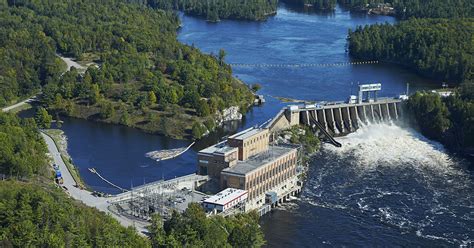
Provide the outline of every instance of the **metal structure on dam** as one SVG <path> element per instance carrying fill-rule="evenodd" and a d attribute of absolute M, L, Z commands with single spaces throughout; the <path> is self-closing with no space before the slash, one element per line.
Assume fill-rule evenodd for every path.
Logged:
<path fill-rule="evenodd" d="M 355 131 L 363 124 L 373 123 L 396 120 L 402 115 L 401 106 L 404 97 L 392 98 L 377 98 L 377 91 L 381 90 L 381 84 L 367 84 L 365 85 L 359 85 L 359 92 L 358 96 L 351 96 L 347 102 L 332 102 L 315 104 L 297 105 L 291 105 L 281 110 L 266 126 L 272 133 L 280 131 L 296 125 L 306 125 L 314 128 L 320 137 L 324 137 L 332 144 L 339 147 L 342 146 L 332 137 L 337 136 L 342 136 Z M 372 99 L 371 94 L 374 96 Z"/>

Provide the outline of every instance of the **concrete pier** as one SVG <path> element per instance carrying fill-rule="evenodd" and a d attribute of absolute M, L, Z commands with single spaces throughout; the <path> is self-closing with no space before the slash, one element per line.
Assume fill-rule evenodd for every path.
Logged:
<path fill-rule="evenodd" d="M 378 106 L 378 112 L 380 119 L 381 123 L 382 122 L 384 121 L 384 117 L 382 111 L 381 104 L 376 105 Z"/>

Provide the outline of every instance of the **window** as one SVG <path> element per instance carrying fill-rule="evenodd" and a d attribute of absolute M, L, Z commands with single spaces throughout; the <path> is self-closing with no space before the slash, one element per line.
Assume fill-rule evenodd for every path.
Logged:
<path fill-rule="evenodd" d="M 208 170 L 206 169 L 209 169 L 205 166 L 200 166 L 200 174 L 203 175 L 207 175 L 208 174 Z"/>

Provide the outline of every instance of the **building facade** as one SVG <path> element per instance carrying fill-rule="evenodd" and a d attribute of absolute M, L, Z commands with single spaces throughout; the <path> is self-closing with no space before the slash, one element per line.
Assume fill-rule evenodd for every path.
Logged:
<path fill-rule="evenodd" d="M 246 202 L 248 196 L 247 191 L 239 189 L 231 188 L 226 188 L 226 189 L 207 199 L 203 201 L 203 207 L 208 211 L 215 211 L 216 213 L 220 213 L 228 211 L 231 209 L 240 207 L 244 203 Z"/>
<path fill-rule="evenodd" d="M 236 166 L 224 169 L 221 173 L 221 188 L 236 188 L 248 191 L 248 204 L 249 208 L 254 209 L 261 205 L 270 203 L 266 201 L 266 195 L 269 191 L 275 193 L 278 199 L 286 199 L 295 194 L 294 192 L 299 192 L 297 175 L 298 153 L 297 148 L 284 147 L 278 146 L 270 146 L 269 150 L 254 157 L 246 161 L 239 162 Z"/>
<path fill-rule="evenodd" d="M 243 131 L 231 136 L 225 141 L 202 150 L 198 154 L 198 173 L 202 175 L 208 175 L 219 182 L 221 190 L 229 188 L 244 190 L 247 193 L 245 207 L 246 210 L 258 209 L 265 205 L 273 206 L 280 202 L 287 199 L 292 195 L 298 194 L 301 188 L 298 180 L 297 169 L 299 162 L 298 146 L 280 145 L 270 145 L 270 137 L 268 129 L 258 128 L 252 128 Z"/>

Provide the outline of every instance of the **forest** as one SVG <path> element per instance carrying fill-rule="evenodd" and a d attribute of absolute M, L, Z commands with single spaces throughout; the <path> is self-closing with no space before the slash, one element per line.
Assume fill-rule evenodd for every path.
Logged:
<path fill-rule="evenodd" d="M 335 0 L 283 0 L 281 1 L 289 4 L 293 4 L 301 6 L 303 5 L 312 6 L 314 9 L 319 10 L 334 10 L 336 6 L 337 1 Z"/>
<path fill-rule="evenodd" d="M 474 152 L 474 82 L 461 84 L 456 90 L 454 95 L 444 98 L 440 97 L 437 93 L 425 92 L 418 92 L 411 96 L 407 103 L 407 108 L 422 133 L 429 138 L 439 141 L 456 151 L 467 152 Z"/>
<path fill-rule="evenodd" d="M 2 64 L 0 77 L 3 97 L 0 101 L 3 105 L 20 98 L 42 91 L 42 103 L 54 116 L 61 114 L 141 128 L 146 131 L 160 133 L 179 138 L 192 136 L 192 125 L 200 125 L 207 129 L 213 126 L 214 113 L 230 106 L 239 106 L 244 113 L 253 100 L 252 93 L 246 85 L 232 77 L 232 69 L 224 63 L 225 51 L 216 51 L 216 55 L 204 55 L 196 48 L 179 43 L 176 38 L 176 31 L 180 21 L 175 13 L 117 0 L 107 0 L 98 2 L 93 0 L 51 1 L 43 0 L 39 1 L 17 0 L 2 4 L 0 22 L 3 35 L 0 41 L 2 45 Z M 91 58 L 99 66 L 91 66 L 84 74 L 74 69 L 63 74 L 64 66 L 56 53 L 84 60 Z"/>
<path fill-rule="evenodd" d="M 428 0 L 389 0 L 397 11 L 399 17 L 403 19 L 414 18 L 461 18 L 474 17 L 474 5 L 472 0 L 454 0 L 450 1 Z"/>
<path fill-rule="evenodd" d="M 379 60 L 385 62 L 400 64 L 413 69 L 423 75 L 432 78 L 445 81 L 449 83 L 456 83 L 469 82 L 473 80 L 474 56 L 474 44 L 472 41 L 472 35 L 474 32 L 474 18 L 467 18 L 465 19 L 411 19 L 394 25 L 386 24 L 379 24 L 363 27 L 359 27 L 353 31 L 349 31 L 349 49 L 350 55 L 357 59 L 372 60 Z"/>
<path fill-rule="evenodd" d="M 401 19 L 418 18 L 461 18 L 474 17 L 473 7 L 474 6 L 471 0 L 457 0 L 451 1 L 429 0 L 338 0 L 339 3 L 352 9 L 359 10 L 368 7 L 366 6 L 373 7 L 380 3 L 388 3 L 395 8 L 397 17 Z"/>
<path fill-rule="evenodd" d="M 391 5 L 395 10 L 396 16 L 401 19 L 408 19 L 413 17 L 420 18 L 455 18 L 472 17 L 474 13 L 472 1 L 468 0 L 442 1 L 438 0 L 281 0 L 282 2 L 301 6 L 306 5 L 318 10 L 334 10 L 337 3 L 357 11 L 367 10 L 367 8 L 374 8 L 380 3 L 386 3 Z M 130 2 L 134 2 L 165 10 L 179 10 L 184 12 L 184 13 L 205 18 L 209 21 L 215 22 L 221 19 L 236 19 L 260 21 L 266 20 L 268 16 L 276 13 L 279 1 L 275 0 L 210 0 L 206 1 L 198 0 L 127 0 Z"/>
<path fill-rule="evenodd" d="M 9 177 L 21 179 L 44 173 L 47 163 L 47 159 L 45 155 L 47 151 L 44 143 L 37 131 L 37 127 L 34 119 L 21 119 L 12 114 L 8 114 L 0 112 L 0 174 L 4 174 L 0 178 L 5 177 Z"/>
<path fill-rule="evenodd" d="M 115 219 L 95 209 L 83 205 L 68 198 L 61 190 L 49 185 L 38 186 L 37 184 L 9 180 L 0 182 L 0 247 L 138 247 L 150 247 L 150 242 L 145 238 L 138 235 L 134 228 L 124 228 Z"/>
<path fill-rule="evenodd" d="M 266 20 L 268 16 L 276 13 L 278 2 L 278 0 L 248 0 L 244 1 L 240 0 L 210 0 L 206 1 L 198 0 L 130 0 L 128 1 L 136 2 L 156 8 L 168 10 L 179 10 L 184 12 L 184 13 L 205 18 L 209 21 L 216 22 L 222 19 L 237 19 L 261 21 Z"/>

